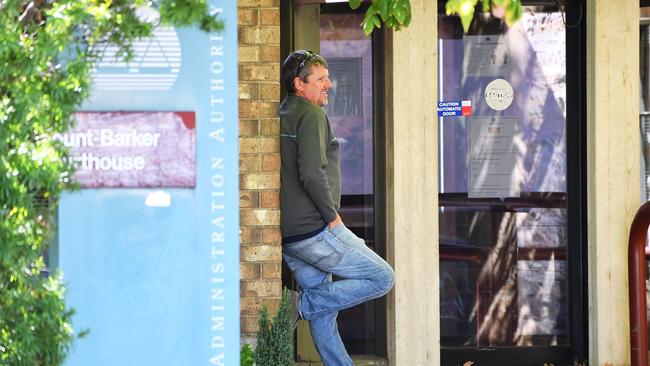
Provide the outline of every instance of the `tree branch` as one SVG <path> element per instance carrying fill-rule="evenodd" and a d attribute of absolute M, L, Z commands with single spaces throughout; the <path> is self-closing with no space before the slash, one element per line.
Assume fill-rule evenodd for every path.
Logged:
<path fill-rule="evenodd" d="M 23 12 L 19 17 L 19 21 L 22 26 L 26 25 L 34 19 L 36 15 L 40 13 L 41 9 L 41 5 L 43 4 L 43 0 L 33 0 L 28 4 Z"/>

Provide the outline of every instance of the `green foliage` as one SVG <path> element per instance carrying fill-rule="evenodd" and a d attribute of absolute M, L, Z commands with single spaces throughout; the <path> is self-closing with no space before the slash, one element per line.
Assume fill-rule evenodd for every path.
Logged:
<path fill-rule="evenodd" d="M 293 353 L 293 325 L 290 318 L 291 314 L 290 297 L 288 289 L 284 289 L 280 306 L 271 323 L 269 318 L 268 309 L 263 305 L 260 311 L 259 326 L 259 330 L 257 336 L 257 346 L 255 354 L 256 366 L 294 366 Z"/>
<path fill-rule="evenodd" d="M 409 0 L 372 0 L 371 4 L 366 11 L 362 27 L 366 35 L 370 35 L 375 28 L 380 28 L 383 21 L 389 27 L 398 30 L 409 25 L 411 18 L 411 8 Z M 352 9 L 356 9 L 360 7 L 362 0 L 350 0 L 349 4 Z"/>
<path fill-rule="evenodd" d="M 71 325 L 72 311 L 65 306 L 63 281 L 59 274 L 47 274 L 43 254 L 53 234 L 52 219 L 58 196 L 64 187 L 69 187 L 73 166 L 65 161 L 65 148 L 51 138 L 54 134 L 65 132 L 72 124 L 71 116 L 88 94 L 91 68 L 104 46 L 111 43 L 120 47 L 126 56 L 131 54 L 131 43 L 138 38 L 150 35 L 157 22 L 179 26 L 197 24 L 205 30 L 215 31 L 223 28 L 223 24 L 209 15 L 206 0 L 161 0 L 154 3 L 143 0 L 0 0 L 0 218 L 0 347 L 0 365 L 55 366 L 63 363 L 75 335 Z M 158 8 L 160 15 L 159 19 L 146 19 L 141 16 L 143 8 Z"/>
<path fill-rule="evenodd" d="M 254 366 L 255 364 L 255 354 L 252 348 L 249 344 L 245 344 L 242 348 L 240 354 L 240 366 Z"/>
<path fill-rule="evenodd" d="M 492 11 L 493 15 L 504 19 L 507 25 L 510 26 L 516 22 L 522 15 L 522 7 L 521 0 L 447 0 L 446 7 L 446 11 L 447 15 L 458 14 L 461 19 L 464 30 L 468 30 L 474 15 L 476 5 L 481 1 L 482 11 L 487 12 Z M 388 27 L 398 30 L 409 25 L 411 20 L 411 9 L 410 0 L 372 0 L 366 12 L 362 23 L 362 27 L 366 35 L 370 35 L 375 28 L 380 28 L 383 21 Z M 352 9 L 358 9 L 361 5 L 363 0 L 350 0 L 349 4 Z"/>
<path fill-rule="evenodd" d="M 522 7 L 521 0 L 480 0 L 481 2 L 483 12 L 487 12 L 492 11 L 493 15 L 504 19 L 508 26 L 512 26 L 522 15 Z M 465 33 L 468 30 L 474 15 L 475 8 L 479 0 L 447 0 L 446 7 L 446 15 L 456 14 L 460 17 Z"/>

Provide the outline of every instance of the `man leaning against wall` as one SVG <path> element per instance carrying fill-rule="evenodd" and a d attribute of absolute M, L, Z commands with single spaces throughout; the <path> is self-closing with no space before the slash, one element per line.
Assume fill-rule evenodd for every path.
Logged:
<path fill-rule="evenodd" d="M 329 120 L 322 107 L 328 103 L 328 91 L 332 86 L 329 76 L 327 61 L 321 56 L 311 51 L 298 50 L 292 53 L 283 63 L 281 77 L 289 93 L 280 106 L 281 189 L 280 193 L 282 244 L 282 254 L 301 290 L 292 294 L 295 321 L 300 317 L 309 321 L 311 334 L 318 352 L 325 366 L 353 366 L 352 362 L 339 335 L 336 319 L 339 311 L 384 295 L 393 287 L 395 274 L 391 267 L 345 226 L 338 213 L 341 195 L 341 177 L 339 163 L 339 143 L 333 133 Z M 332 275 L 338 276 L 339 280 L 332 282 Z"/>

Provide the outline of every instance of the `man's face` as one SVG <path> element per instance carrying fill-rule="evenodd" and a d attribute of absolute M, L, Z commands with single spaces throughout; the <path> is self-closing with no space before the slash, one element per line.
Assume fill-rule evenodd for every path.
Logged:
<path fill-rule="evenodd" d="M 295 80 L 296 94 L 305 98 L 310 102 L 319 106 L 325 106 L 328 102 L 328 97 L 327 93 L 332 84 L 329 78 L 329 74 L 328 69 L 322 66 L 311 66 L 311 73 L 307 78 L 307 82 L 305 82 L 299 78 L 293 79 Z"/>

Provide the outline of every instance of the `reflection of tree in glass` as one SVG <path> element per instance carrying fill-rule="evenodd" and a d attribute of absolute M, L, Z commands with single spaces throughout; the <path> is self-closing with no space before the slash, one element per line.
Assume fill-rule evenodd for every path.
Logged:
<path fill-rule="evenodd" d="M 345 75 L 336 75 L 340 77 L 333 82 L 336 91 L 334 101 L 334 106 L 333 106 L 336 111 L 337 115 L 358 115 L 358 106 L 354 103 L 352 93 L 352 87 L 349 83 Z"/>
<path fill-rule="evenodd" d="M 488 255 L 479 276 L 478 281 L 482 289 L 489 289 L 487 294 L 483 294 L 484 301 L 477 305 L 481 308 L 474 307 L 473 317 L 478 315 L 483 319 L 479 319 L 481 325 L 478 330 L 477 341 L 478 345 L 512 345 L 517 323 L 518 305 L 516 271 L 517 267 L 516 244 L 512 242 L 512 238 L 516 236 L 516 221 L 513 213 L 503 213 L 498 223 L 496 241 Z"/>

